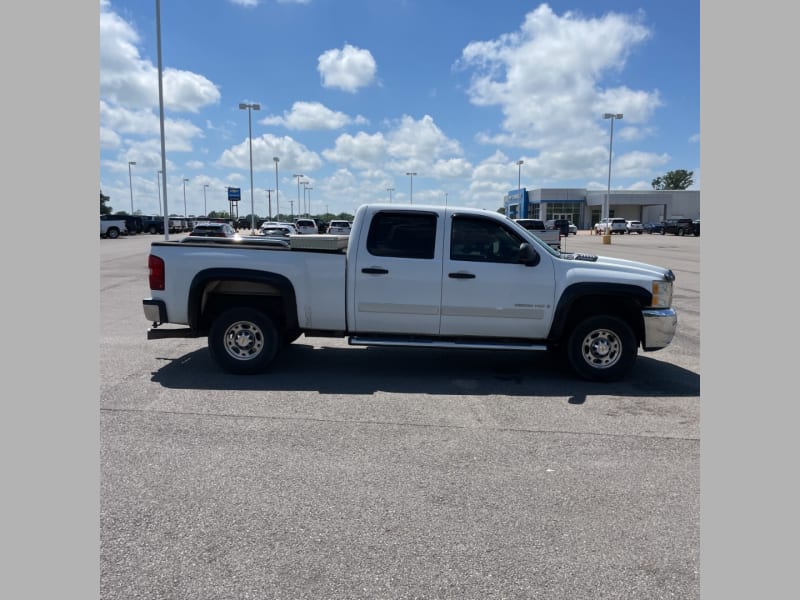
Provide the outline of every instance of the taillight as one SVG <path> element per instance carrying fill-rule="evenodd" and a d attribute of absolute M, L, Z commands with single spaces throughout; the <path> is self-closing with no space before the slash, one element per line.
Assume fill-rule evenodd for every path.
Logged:
<path fill-rule="evenodd" d="M 151 254 L 148 259 L 149 275 L 149 285 L 151 290 L 165 290 L 165 267 L 163 259 L 160 258 Z"/>

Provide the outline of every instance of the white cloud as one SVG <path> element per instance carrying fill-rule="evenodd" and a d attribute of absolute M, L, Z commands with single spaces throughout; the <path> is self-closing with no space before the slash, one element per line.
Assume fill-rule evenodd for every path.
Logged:
<path fill-rule="evenodd" d="M 289 136 L 279 137 L 269 134 L 265 134 L 252 140 L 253 171 L 261 173 L 267 172 L 274 173 L 275 167 L 273 157 L 278 157 L 279 178 L 281 172 L 311 172 L 321 167 L 322 161 L 317 154 Z M 247 137 L 242 142 L 225 150 L 217 161 L 217 166 L 241 169 L 249 172 L 250 164 L 250 147 Z"/>
<path fill-rule="evenodd" d="M 265 125 L 280 125 L 293 130 L 333 130 L 342 128 L 350 124 L 367 124 L 367 119 L 360 115 L 354 118 L 338 111 L 334 111 L 318 102 L 308 102 L 298 101 L 293 104 L 291 111 L 285 111 L 283 116 L 270 115 L 259 122 Z"/>
<path fill-rule="evenodd" d="M 608 135 L 603 126 L 602 113 L 612 111 L 625 113 L 625 119 L 637 124 L 647 120 L 661 103 L 658 91 L 632 90 L 626 87 L 603 87 L 603 77 L 621 70 L 634 46 L 644 43 L 651 35 L 649 30 L 630 16 L 609 13 L 600 18 L 584 18 L 572 11 L 558 17 L 545 3 L 528 14 L 519 31 L 502 35 L 495 40 L 471 42 L 463 50 L 457 66 L 474 70 L 468 92 L 471 103 L 480 106 L 499 106 L 504 116 L 500 132 L 485 132 L 478 137 L 480 141 L 530 148 L 557 148 L 572 149 L 601 142 Z"/>
<path fill-rule="evenodd" d="M 332 49 L 326 51 L 318 57 L 318 70 L 321 76 L 323 87 L 338 88 L 348 92 L 353 92 L 372 83 L 375 79 L 377 65 L 372 55 L 368 50 L 360 49 L 346 43 L 343 49 Z"/>
<path fill-rule="evenodd" d="M 117 14 L 109 10 L 107 3 L 102 3 L 100 17 L 100 96 L 108 102 L 131 109 L 142 109 L 155 110 L 158 106 L 158 70 L 151 62 L 141 57 L 137 46 L 140 41 L 138 33 Z M 197 113 L 202 107 L 219 102 L 221 96 L 218 88 L 204 76 L 187 71 L 167 68 L 163 70 L 164 107 L 172 111 Z"/>

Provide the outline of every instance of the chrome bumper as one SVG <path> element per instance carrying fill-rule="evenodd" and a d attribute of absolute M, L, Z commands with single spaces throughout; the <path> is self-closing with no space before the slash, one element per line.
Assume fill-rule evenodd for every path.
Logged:
<path fill-rule="evenodd" d="M 670 344 L 675 334 L 677 323 L 677 315 L 673 308 L 666 309 L 646 309 L 642 311 L 644 326 L 644 338 L 642 341 L 642 350 L 649 351 L 661 349 Z"/>

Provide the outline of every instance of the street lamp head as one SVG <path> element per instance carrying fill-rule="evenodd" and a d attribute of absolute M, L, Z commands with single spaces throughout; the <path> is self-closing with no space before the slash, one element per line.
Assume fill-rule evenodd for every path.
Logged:
<path fill-rule="evenodd" d="M 239 109 L 245 109 L 260 110 L 260 104 L 256 103 L 239 103 Z"/>
<path fill-rule="evenodd" d="M 189 179 L 187 178 L 183 178 L 183 181 L 184 183 L 189 181 Z"/>
<path fill-rule="evenodd" d="M 620 119 L 624 118 L 622 113 L 617 114 L 611 113 L 605 113 L 603 118 L 606 119 L 612 118 L 615 119 Z"/>
<path fill-rule="evenodd" d="M 129 167 L 131 165 L 135 165 L 138 164 L 134 161 L 129 161 L 128 163 Z"/>
<path fill-rule="evenodd" d="M 518 166 L 524 164 L 524 162 L 521 158 L 520 160 L 516 161 L 516 163 Z"/>
<path fill-rule="evenodd" d="M 276 156 L 277 157 L 273 157 L 274 162 L 278 163 L 280 159 Z"/>

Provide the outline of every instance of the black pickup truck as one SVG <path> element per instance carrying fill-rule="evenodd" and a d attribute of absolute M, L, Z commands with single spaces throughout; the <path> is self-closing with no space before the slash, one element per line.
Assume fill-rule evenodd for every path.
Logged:
<path fill-rule="evenodd" d="M 667 219 L 662 222 L 662 235 L 669 233 L 680 236 L 689 235 L 693 235 L 694 231 L 693 220 L 690 218 L 673 218 L 671 219 Z"/>

